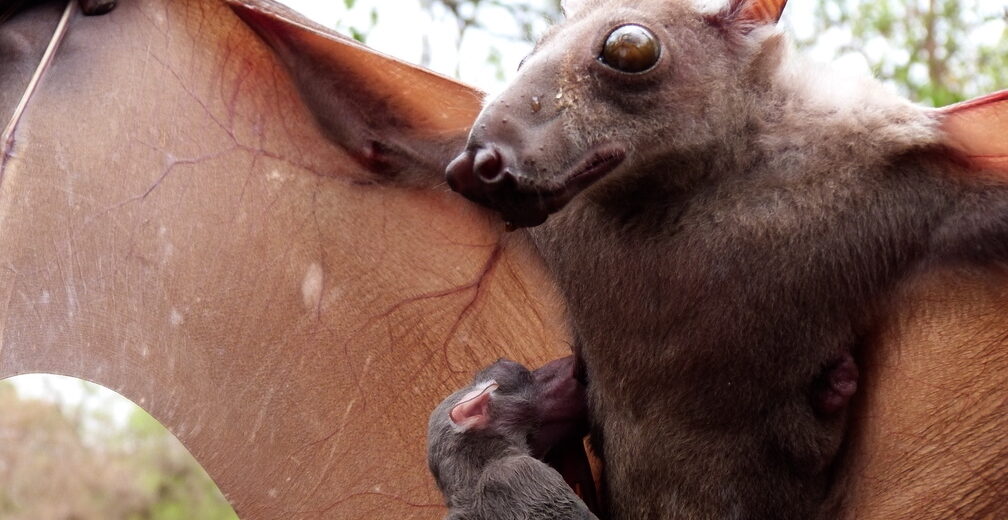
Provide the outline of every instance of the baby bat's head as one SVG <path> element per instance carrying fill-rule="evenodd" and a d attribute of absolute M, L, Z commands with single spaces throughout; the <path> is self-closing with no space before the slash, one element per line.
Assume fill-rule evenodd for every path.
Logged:
<path fill-rule="evenodd" d="M 502 359 L 478 373 L 470 385 L 453 393 L 438 405 L 430 417 L 428 431 L 428 465 L 440 488 L 447 494 L 472 479 L 488 461 L 505 455 L 528 452 L 527 439 L 536 422 L 534 399 L 535 388 L 533 374 L 519 363 Z"/>
<path fill-rule="evenodd" d="M 745 136 L 749 112 L 783 61 L 788 46 L 774 27 L 785 0 L 731 0 L 719 11 L 702 10 L 693 0 L 650 0 L 604 3 L 594 0 L 570 0 L 564 3 L 567 19 L 545 35 L 525 61 L 511 86 L 486 106 L 473 127 L 467 148 L 448 168 L 447 179 L 452 188 L 477 202 L 500 210 L 506 220 L 519 227 L 538 225 L 589 186 L 661 163 L 730 148 L 723 143 Z"/>

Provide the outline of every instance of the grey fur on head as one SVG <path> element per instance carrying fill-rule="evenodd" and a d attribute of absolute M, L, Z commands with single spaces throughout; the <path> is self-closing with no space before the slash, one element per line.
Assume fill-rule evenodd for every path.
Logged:
<path fill-rule="evenodd" d="M 445 498 L 449 511 L 447 518 L 457 520 L 554 519 L 558 520 L 595 518 L 557 472 L 531 455 L 527 441 L 536 426 L 536 387 L 532 372 L 514 361 L 500 360 L 477 374 L 472 384 L 452 394 L 436 407 L 430 417 L 428 428 L 428 466 Z M 456 417 L 463 416 L 460 422 L 453 421 L 453 409 Z"/>

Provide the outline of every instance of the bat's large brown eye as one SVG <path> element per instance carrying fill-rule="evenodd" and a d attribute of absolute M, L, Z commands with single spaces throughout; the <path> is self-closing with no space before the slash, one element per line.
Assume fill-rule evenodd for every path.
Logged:
<path fill-rule="evenodd" d="M 617 28 L 608 35 L 600 59 L 605 64 L 619 71 L 630 73 L 639 73 L 651 69 L 659 60 L 661 53 L 661 46 L 657 37 L 649 30 L 639 25 L 629 24 Z"/>

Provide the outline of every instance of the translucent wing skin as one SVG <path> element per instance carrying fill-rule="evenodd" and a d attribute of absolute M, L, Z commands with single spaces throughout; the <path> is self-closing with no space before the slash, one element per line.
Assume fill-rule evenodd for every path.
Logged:
<path fill-rule="evenodd" d="M 473 372 L 504 355 L 534 367 L 569 352 L 559 304 L 534 255 L 490 215 L 445 190 L 406 188 L 373 182 L 375 176 L 325 135 L 274 52 L 225 3 L 197 0 L 129 0 L 102 18 L 71 13 L 63 41 L 16 126 L 0 184 L 0 378 L 38 371 L 76 376 L 113 388 L 144 407 L 176 434 L 211 474 L 243 519 L 308 518 L 440 518 L 445 512 L 425 463 L 426 420 L 437 401 L 470 380 Z M 419 89 L 414 79 L 430 74 L 396 63 L 397 81 L 414 86 L 410 96 L 426 101 L 461 94 L 459 113 L 474 118 L 479 92 L 445 81 Z M 23 53 L 0 53 L 0 90 L 23 89 L 42 52 L 30 44 Z M 52 33 L 59 10 L 22 13 L 9 24 L 27 24 Z M 387 59 L 374 55 L 370 68 L 380 72 Z M 430 179 L 439 179 L 443 171 L 431 168 Z"/>
<path fill-rule="evenodd" d="M 268 1 L 229 1 L 233 10 L 268 43 L 281 59 L 294 79 L 303 100 L 330 139 L 338 143 L 375 174 L 398 183 L 428 187 L 444 185 L 442 173 L 444 166 L 462 145 L 475 116 L 482 107 L 482 93 L 437 74 L 380 54 L 350 39 L 327 31 Z"/>
<path fill-rule="evenodd" d="M 1008 313 L 1008 276 L 1003 268 L 970 272 L 952 271 L 934 273 L 917 280 L 895 297 L 895 311 L 863 350 L 861 380 L 855 406 L 847 456 L 838 479 L 837 491 L 846 495 L 839 502 L 837 519 L 895 519 L 899 520 L 961 518 L 971 519 L 1008 518 L 1008 412 Z"/>
<path fill-rule="evenodd" d="M 940 127 L 944 134 L 945 143 L 964 157 L 973 169 L 992 172 L 1004 179 L 1008 179 L 1008 89 L 940 109 L 935 112 L 940 121 Z"/>
<path fill-rule="evenodd" d="M 473 88 L 432 72 L 380 53 L 342 35 L 335 34 L 272 2 L 260 0 L 228 0 L 228 4 L 245 21 L 260 33 L 276 51 L 285 54 L 286 60 L 297 59 L 303 64 L 311 60 L 340 71 L 340 77 L 366 86 L 366 92 L 357 93 L 385 98 L 388 112 L 384 117 L 394 117 L 411 127 L 427 132 L 467 132 L 483 102 L 483 94 Z M 328 83 L 329 94 L 341 86 Z"/>

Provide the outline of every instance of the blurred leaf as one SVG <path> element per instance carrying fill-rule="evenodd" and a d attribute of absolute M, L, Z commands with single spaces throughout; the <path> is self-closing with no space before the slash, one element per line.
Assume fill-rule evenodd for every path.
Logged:
<path fill-rule="evenodd" d="M 89 383 L 82 391 L 82 401 L 73 406 L 20 397 L 11 383 L 0 381 L 0 518 L 7 520 L 61 519 L 92 520 L 118 519 L 157 520 L 184 519 L 233 520 L 237 517 L 214 483 L 178 440 L 150 415 L 135 406 L 124 424 L 118 426 L 108 413 L 98 419 L 84 403 L 95 398 L 105 403 L 96 386 Z M 73 416 L 78 414 L 87 419 L 79 422 Z"/>
<path fill-rule="evenodd" d="M 806 48 L 820 45 L 819 37 L 829 28 L 849 28 L 851 40 L 838 48 L 838 54 L 846 49 L 864 49 L 882 37 L 887 51 L 878 56 L 864 54 L 875 74 L 881 79 L 897 86 L 900 91 L 912 99 L 935 106 L 940 106 L 1008 87 L 1008 3 L 1004 0 L 852 0 L 841 2 L 833 0 L 819 0 L 816 5 L 816 36 L 798 43 Z M 974 38 L 978 30 L 999 27 L 1003 36 L 995 41 Z M 919 81 L 909 72 L 913 66 L 923 67 L 927 74 L 927 81 Z M 899 63 L 894 61 L 901 51 L 909 52 L 910 63 Z"/>

